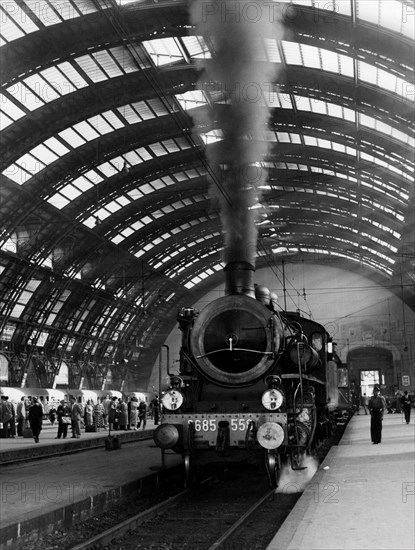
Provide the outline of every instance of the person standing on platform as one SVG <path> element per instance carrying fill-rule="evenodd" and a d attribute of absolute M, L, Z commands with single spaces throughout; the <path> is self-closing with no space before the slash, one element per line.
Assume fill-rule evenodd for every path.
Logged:
<path fill-rule="evenodd" d="M 82 406 L 78 403 L 76 401 L 74 397 L 70 397 L 71 409 L 71 418 L 72 438 L 80 438 L 81 434 L 80 430 L 82 417 Z"/>
<path fill-rule="evenodd" d="M 132 396 L 130 402 L 130 429 L 135 430 L 137 430 L 138 412 L 138 399 L 134 396 Z"/>
<path fill-rule="evenodd" d="M 54 402 L 53 401 L 50 407 L 48 415 L 49 417 L 49 419 L 53 427 L 56 420 L 57 414 L 57 410 L 56 410 Z"/>
<path fill-rule="evenodd" d="M 30 426 L 33 436 L 35 442 L 39 444 L 39 439 L 40 433 L 42 429 L 43 409 L 41 404 L 36 397 L 32 397 L 32 404 L 28 412 L 28 418 Z"/>
<path fill-rule="evenodd" d="M 11 434 L 11 424 L 13 420 L 13 409 L 12 405 L 8 400 L 8 396 L 1 395 L 0 412 L 0 422 L 2 425 L 4 436 L 5 438 L 9 438 Z"/>
<path fill-rule="evenodd" d="M 377 444 L 381 443 L 382 424 L 384 408 L 384 401 L 380 395 L 380 390 L 376 386 L 373 391 L 373 395 L 370 399 L 369 404 L 369 410 L 371 417 L 371 423 L 370 427 L 371 435 L 371 439 L 373 444 Z"/>
<path fill-rule="evenodd" d="M 411 398 L 408 393 L 408 391 L 405 391 L 403 396 L 401 398 L 401 405 L 404 415 L 406 423 L 407 424 L 411 423 L 410 422 L 410 417 L 412 402 L 411 403 Z"/>
<path fill-rule="evenodd" d="M 84 411 L 84 421 L 85 427 L 92 427 L 94 424 L 93 412 L 94 410 L 93 404 L 91 400 L 87 400 L 87 403 L 85 404 Z"/>
<path fill-rule="evenodd" d="M 67 437 L 68 425 L 71 424 L 71 411 L 69 406 L 65 400 L 61 400 L 60 404 L 57 409 L 58 431 L 56 439 L 65 438 Z"/>
<path fill-rule="evenodd" d="M 17 424 L 17 435 L 19 436 L 23 436 L 23 430 L 25 425 L 26 417 L 26 412 L 25 397 L 22 397 L 16 408 Z"/>
<path fill-rule="evenodd" d="M 10 436 L 11 438 L 15 438 L 16 434 L 16 413 L 14 404 L 11 401 L 10 405 L 12 414 L 12 418 L 10 422 Z"/>
<path fill-rule="evenodd" d="M 118 429 L 117 420 L 117 399 L 118 398 L 114 397 L 110 400 L 110 406 L 108 416 L 108 425 L 110 430 L 114 430 Z M 104 405 L 105 407 L 105 402 Z"/>
<path fill-rule="evenodd" d="M 364 410 L 366 416 L 368 413 L 368 401 L 369 401 L 367 396 L 365 392 L 362 397 L 361 395 L 361 404 Z"/>
<path fill-rule="evenodd" d="M 139 404 L 138 412 L 139 420 L 138 424 L 138 428 L 142 425 L 142 429 L 144 430 L 146 426 L 147 416 L 147 407 L 145 402 L 141 401 Z"/>
<path fill-rule="evenodd" d="M 127 403 L 123 400 L 125 399 L 120 398 L 118 406 L 118 419 L 119 429 L 125 431 L 127 430 L 128 422 L 128 408 Z"/>
<path fill-rule="evenodd" d="M 150 408 L 152 415 L 153 420 L 154 418 L 154 424 L 157 425 L 158 425 L 159 421 L 159 405 L 158 396 L 156 395 L 154 399 L 153 399 L 150 404 Z"/>
<path fill-rule="evenodd" d="M 106 396 L 102 403 L 104 407 L 104 417 L 103 415 L 104 428 L 108 428 L 109 424 L 109 416 L 112 403 L 112 400 L 111 400 L 109 395 L 106 395 Z"/>
<path fill-rule="evenodd" d="M 98 400 L 98 401 L 94 406 L 93 412 L 94 424 L 96 431 L 99 432 L 101 431 L 101 428 L 104 428 L 104 407 L 103 403 Z"/>

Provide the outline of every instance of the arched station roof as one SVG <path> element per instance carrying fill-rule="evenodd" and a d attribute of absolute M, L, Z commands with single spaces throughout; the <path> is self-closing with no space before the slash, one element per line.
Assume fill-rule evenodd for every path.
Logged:
<path fill-rule="evenodd" d="M 77 359 L 113 362 L 127 356 L 148 363 L 150 355 L 144 351 L 158 349 L 173 325 L 178 307 L 189 304 L 221 281 L 223 242 L 218 206 L 210 197 L 206 149 L 220 147 L 222 132 L 215 115 L 228 106 L 227 92 L 219 87 L 197 88 L 201 59 L 207 64 L 214 53 L 209 37 L 199 35 L 189 17 L 188 4 L 182 1 L 74 0 L 9 0 L 1 6 L 0 60 L 1 64 L 0 299 L 1 338 L 15 350 L 42 346 L 48 353 Z M 333 263 L 364 273 L 396 293 L 415 310 L 414 89 L 414 1 L 346 0 L 323 2 L 300 0 L 296 2 L 277 2 L 284 29 L 284 37 L 263 36 L 263 58 L 279 67 L 278 78 L 258 100 L 258 108 L 270 109 L 271 116 L 263 138 L 270 143 L 269 153 L 256 164 L 268 174 L 259 202 L 257 267 L 280 264 L 285 257 Z"/>

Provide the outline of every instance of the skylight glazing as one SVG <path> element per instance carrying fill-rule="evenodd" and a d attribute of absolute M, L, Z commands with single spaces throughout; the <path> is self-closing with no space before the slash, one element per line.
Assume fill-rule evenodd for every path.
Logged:
<path fill-rule="evenodd" d="M 207 270 L 201 271 L 198 275 L 187 281 L 184 285 L 187 289 L 190 289 L 201 282 L 202 282 L 205 277 L 205 274 L 207 274 Z M 214 272 L 222 271 L 224 267 L 224 264 L 216 264 L 208 268 Z M 199 257 L 194 259 L 179 270 L 182 271 L 191 267 L 199 261 Z M 209 255 L 209 256 L 217 253 L 219 251 L 214 249 Z"/>
<path fill-rule="evenodd" d="M 179 62 L 185 59 L 181 49 L 178 43 L 178 39 L 173 37 L 168 37 L 166 38 L 156 39 L 148 41 L 143 41 L 142 45 L 148 53 L 154 64 L 158 67 Z"/>
<path fill-rule="evenodd" d="M 306 44 L 297 43 L 283 40 L 281 43 L 285 58 L 286 63 L 306 67 L 313 68 L 338 74 L 349 77 L 354 77 L 353 59 L 345 55 L 339 54 L 320 48 Z"/>
<path fill-rule="evenodd" d="M 98 11 L 97 7 L 91 2 L 84 0 L 54 0 L 50 4 L 46 2 L 38 0 L 22 0 L 22 9 L 15 0 L 8 0 L 1 3 L 1 8 L 2 12 L 1 17 L 2 21 L 0 39 L 0 45 L 2 46 L 25 35 L 35 32 L 44 26 L 46 27 L 58 24 L 64 21 L 74 19 L 84 15 Z M 105 9 L 105 5 L 101 5 L 101 9 Z"/>
<path fill-rule="evenodd" d="M 388 29 L 392 31 L 414 39 L 414 7 L 410 2 L 395 0 L 364 0 L 357 0 L 356 4 L 357 12 L 357 18 Z"/>
<path fill-rule="evenodd" d="M 196 240 L 192 241 L 186 241 L 186 246 L 181 247 L 177 252 L 183 252 L 205 241 L 207 242 L 215 238 L 220 237 L 221 233 L 219 232 L 212 232 L 211 234 L 203 236 Z M 172 254 L 177 251 L 173 251 L 172 253 L 168 253 L 165 255 L 159 255 L 153 258 L 149 261 L 149 265 L 153 265 L 154 269 L 158 269 L 173 258 Z M 199 223 L 203 223 L 202 220 L 198 220 Z M 164 238 L 160 240 L 163 242 Z M 203 221 L 206 222 L 206 219 Z M 171 238 L 171 236 L 168 237 Z"/>

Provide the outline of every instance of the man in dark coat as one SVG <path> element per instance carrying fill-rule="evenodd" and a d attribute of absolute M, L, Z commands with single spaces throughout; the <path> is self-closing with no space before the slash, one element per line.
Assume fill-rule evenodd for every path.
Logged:
<path fill-rule="evenodd" d="M 32 404 L 29 409 L 28 414 L 28 418 L 29 422 L 33 435 L 34 441 L 39 444 L 39 436 L 42 429 L 43 409 L 37 398 L 33 396 L 32 400 Z"/>
<path fill-rule="evenodd" d="M 375 387 L 373 391 L 373 395 L 370 399 L 369 404 L 369 410 L 371 417 L 371 423 L 370 427 L 371 435 L 371 439 L 373 444 L 377 444 L 381 443 L 382 424 L 384 408 L 384 401 L 381 397 L 379 388 Z"/>
<path fill-rule="evenodd" d="M 8 396 L 1 395 L 0 412 L 0 422 L 2 425 L 4 432 L 4 437 L 9 438 L 12 434 L 13 430 L 12 425 L 14 418 L 14 409 L 12 403 L 8 401 Z"/>
<path fill-rule="evenodd" d="M 25 426 L 26 416 L 26 404 L 25 402 L 26 398 L 22 397 L 16 408 L 17 424 L 17 435 L 19 436 L 23 436 L 23 430 Z"/>
<path fill-rule="evenodd" d="M 410 420 L 411 406 L 411 399 L 409 395 L 408 396 L 408 391 L 405 391 L 403 396 L 401 398 L 401 405 L 404 415 L 406 423 L 409 424 Z"/>
<path fill-rule="evenodd" d="M 65 400 L 61 400 L 60 404 L 57 409 L 58 429 L 56 439 L 65 438 L 67 437 L 68 429 L 68 425 L 71 424 L 71 410 L 69 404 Z"/>
<path fill-rule="evenodd" d="M 160 410 L 158 396 L 156 395 L 150 404 L 150 407 L 154 421 L 154 425 L 158 425 L 159 421 L 159 414 Z"/>

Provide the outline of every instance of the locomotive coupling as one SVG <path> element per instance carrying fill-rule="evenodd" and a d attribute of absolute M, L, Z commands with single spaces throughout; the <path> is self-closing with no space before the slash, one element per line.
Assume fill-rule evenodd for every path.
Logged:
<path fill-rule="evenodd" d="M 218 426 L 218 430 L 216 440 L 216 451 L 223 456 L 225 456 L 230 447 L 230 429 L 228 421 L 219 421 Z"/>

